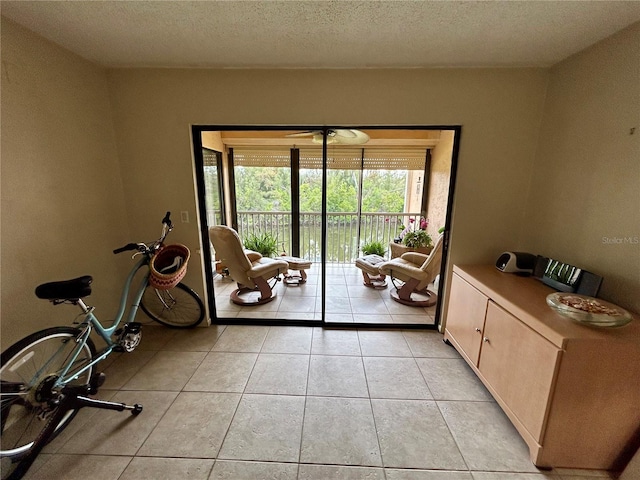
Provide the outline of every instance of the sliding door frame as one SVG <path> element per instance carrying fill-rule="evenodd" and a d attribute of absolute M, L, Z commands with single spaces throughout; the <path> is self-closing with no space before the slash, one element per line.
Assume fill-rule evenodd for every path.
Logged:
<path fill-rule="evenodd" d="M 443 254 L 438 292 L 434 324 L 384 324 L 384 328 L 393 329 L 407 329 L 436 330 L 440 328 L 443 304 L 442 295 L 450 280 L 447 276 L 447 267 L 449 254 L 450 234 L 456 181 L 459 150 L 462 127 L 458 125 L 405 126 L 401 125 L 375 126 L 302 126 L 298 125 L 266 126 L 192 125 L 191 129 L 198 204 L 200 221 L 201 249 L 204 263 L 205 287 L 207 293 L 209 310 L 212 324 L 218 324 L 213 286 L 213 258 L 210 245 L 206 213 L 204 170 L 202 148 L 202 133 L 208 131 L 274 131 L 317 130 L 323 132 L 322 204 L 321 213 L 322 222 L 321 235 L 322 239 L 320 268 L 321 272 L 321 301 L 322 315 L 320 320 L 263 319 L 258 322 L 250 318 L 220 318 L 222 324 L 238 324 L 292 326 L 326 326 L 342 328 L 380 328 L 381 324 L 325 322 L 327 237 L 327 134 L 330 129 L 353 128 L 364 130 L 446 130 L 454 132 L 454 138 L 449 176 L 449 185 L 444 229 Z M 428 188 L 428 168 L 432 154 L 427 150 L 423 188 Z M 295 179 L 299 184 L 299 154 L 298 156 L 298 168 L 294 169 L 292 163 L 292 186 Z M 299 195 L 294 200 L 294 190 L 292 187 L 292 214 L 296 205 L 299 214 Z M 292 235 L 292 255 L 298 255 L 299 251 L 296 247 L 295 235 Z M 230 205 L 232 212 L 236 212 L 235 201 Z M 229 182 L 233 179 L 231 165 L 229 175 Z M 232 214 L 232 223 L 237 223 L 236 216 Z M 219 171 L 219 180 L 223 172 Z"/>

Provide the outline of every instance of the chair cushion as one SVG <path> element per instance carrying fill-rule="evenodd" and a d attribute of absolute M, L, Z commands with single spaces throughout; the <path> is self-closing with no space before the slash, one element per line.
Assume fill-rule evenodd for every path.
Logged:
<path fill-rule="evenodd" d="M 302 270 L 311 268 L 312 262 L 304 259 L 298 257 L 288 256 L 280 256 L 279 259 L 287 262 L 290 269 L 295 270 Z"/>
<path fill-rule="evenodd" d="M 381 264 L 377 267 L 381 273 L 386 275 L 390 275 L 403 281 L 406 281 L 410 278 L 414 278 L 421 282 L 425 280 L 427 276 L 426 272 L 420 268 L 422 265 L 417 265 L 403 258 L 395 258 L 390 261 Z"/>
<path fill-rule="evenodd" d="M 427 260 L 429 259 L 429 255 L 424 254 L 417 252 L 405 252 L 401 257 L 402 259 L 407 261 L 421 268 L 426 268 L 427 264 Z"/>
<path fill-rule="evenodd" d="M 378 255 L 374 254 L 370 254 L 356 259 L 355 262 L 356 267 L 357 267 L 368 274 L 376 276 L 380 274 L 378 266 L 382 264 L 385 259 Z"/>
<path fill-rule="evenodd" d="M 266 279 L 272 278 L 280 273 L 285 273 L 288 269 L 289 265 L 286 261 L 272 258 L 263 257 L 252 263 L 251 268 L 246 272 L 248 277 L 253 278 L 262 277 Z"/>
<path fill-rule="evenodd" d="M 258 252 L 251 250 L 245 249 L 244 251 L 246 255 L 250 262 L 254 262 L 262 258 L 262 255 Z"/>
<path fill-rule="evenodd" d="M 356 263 L 359 260 L 360 260 L 367 263 L 372 265 L 376 265 L 385 261 L 385 260 L 382 256 L 375 254 L 370 254 L 359 258 L 359 259 L 356 259 Z"/>

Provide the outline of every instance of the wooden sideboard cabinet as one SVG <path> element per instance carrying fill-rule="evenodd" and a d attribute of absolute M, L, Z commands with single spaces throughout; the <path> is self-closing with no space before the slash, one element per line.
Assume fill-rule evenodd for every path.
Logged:
<path fill-rule="evenodd" d="M 492 394 L 528 445 L 532 462 L 539 467 L 556 467 L 616 470 L 622 467 L 621 462 L 628 459 L 629 449 L 638 447 L 640 431 L 640 320 L 636 314 L 632 323 L 620 328 L 601 328 L 585 326 L 557 314 L 546 303 L 546 296 L 555 291 L 533 278 L 504 273 L 489 265 L 454 266 L 444 336 L 460 353 Z"/>

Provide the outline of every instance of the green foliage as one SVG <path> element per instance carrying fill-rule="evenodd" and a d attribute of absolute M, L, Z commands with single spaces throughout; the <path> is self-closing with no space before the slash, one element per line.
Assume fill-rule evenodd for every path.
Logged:
<path fill-rule="evenodd" d="M 413 248 L 418 248 L 427 247 L 432 245 L 432 240 L 429 234 L 425 230 L 417 229 L 419 230 L 411 231 L 407 232 L 403 238 L 402 242 L 405 246 Z"/>
<path fill-rule="evenodd" d="M 220 204 L 218 190 L 218 180 L 217 167 L 213 166 L 204 166 L 204 176 L 206 188 L 206 193 L 205 195 L 207 210 L 214 211 L 220 211 Z"/>
<path fill-rule="evenodd" d="M 362 211 L 367 213 L 386 212 L 402 212 L 404 207 L 406 180 L 406 171 L 368 171 L 364 173 L 363 188 Z M 357 208 L 357 195 L 359 187 L 359 178 L 360 172 L 352 170 L 329 170 L 327 177 L 327 212 L 355 212 Z M 301 170 L 300 178 L 301 204 L 301 211 L 312 212 L 321 210 L 321 188 L 322 172 L 318 170 Z"/>
<path fill-rule="evenodd" d="M 401 171 L 369 170 L 364 172 L 363 185 L 362 211 L 367 213 L 390 212 L 402 212 L 404 207 L 407 171 Z"/>
<path fill-rule="evenodd" d="M 247 249 L 255 251 L 259 253 L 264 257 L 271 257 L 275 255 L 277 251 L 277 240 L 274 236 L 267 232 L 264 232 L 260 234 L 249 234 L 243 243 L 244 247 Z"/>
<path fill-rule="evenodd" d="M 322 172 L 317 170 L 309 170 L 305 169 L 300 171 L 300 210 L 303 212 L 317 212 L 321 211 L 321 198 Z"/>
<path fill-rule="evenodd" d="M 354 212 L 357 210 L 358 198 L 358 172 L 351 170 L 329 170 L 327 177 L 327 212 Z"/>
<path fill-rule="evenodd" d="M 383 257 L 385 255 L 386 251 L 385 245 L 381 242 L 377 241 L 370 241 L 372 242 L 365 243 L 361 249 L 364 256 L 365 255 L 375 254 Z"/>
<path fill-rule="evenodd" d="M 354 212 L 357 210 L 358 172 L 345 170 L 330 170 L 327 175 L 327 211 L 332 212 Z M 300 170 L 300 208 L 302 212 L 317 212 L 321 211 L 322 173 L 320 170 Z"/>
<path fill-rule="evenodd" d="M 290 182 L 290 172 L 288 168 L 259 167 L 237 167 L 234 169 L 237 209 L 241 211 L 254 211 L 275 212 L 290 211 L 291 207 Z"/>
<path fill-rule="evenodd" d="M 234 170 L 237 206 L 238 211 L 287 211 L 291 210 L 290 177 L 288 168 L 256 167 L 236 167 Z M 364 172 L 363 185 L 362 211 L 367 213 L 386 212 L 403 212 L 404 206 L 407 171 L 368 170 Z M 356 212 L 358 205 L 358 195 L 361 173 L 357 170 L 338 170 L 330 169 L 327 173 L 327 212 Z M 322 193 L 322 171 L 318 169 L 300 169 L 300 211 L 305 212 L 320 212 Z"/>

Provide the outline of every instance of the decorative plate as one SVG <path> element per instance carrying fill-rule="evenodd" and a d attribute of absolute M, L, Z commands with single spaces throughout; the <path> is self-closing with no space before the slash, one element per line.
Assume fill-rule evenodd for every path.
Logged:
<path fill-rule="evenodd" d="M 559 292 L 550 294 L 546 298 L 546 302 L 553 310 L 562 315 L 576 321 L 587 325 L 605 327 L 618 327 L 623 326 L 631 322 L 632 318 L 631 314 L 627 311 L 613 304 L 597 298 L 571 293 L 562 293 Z"/>

